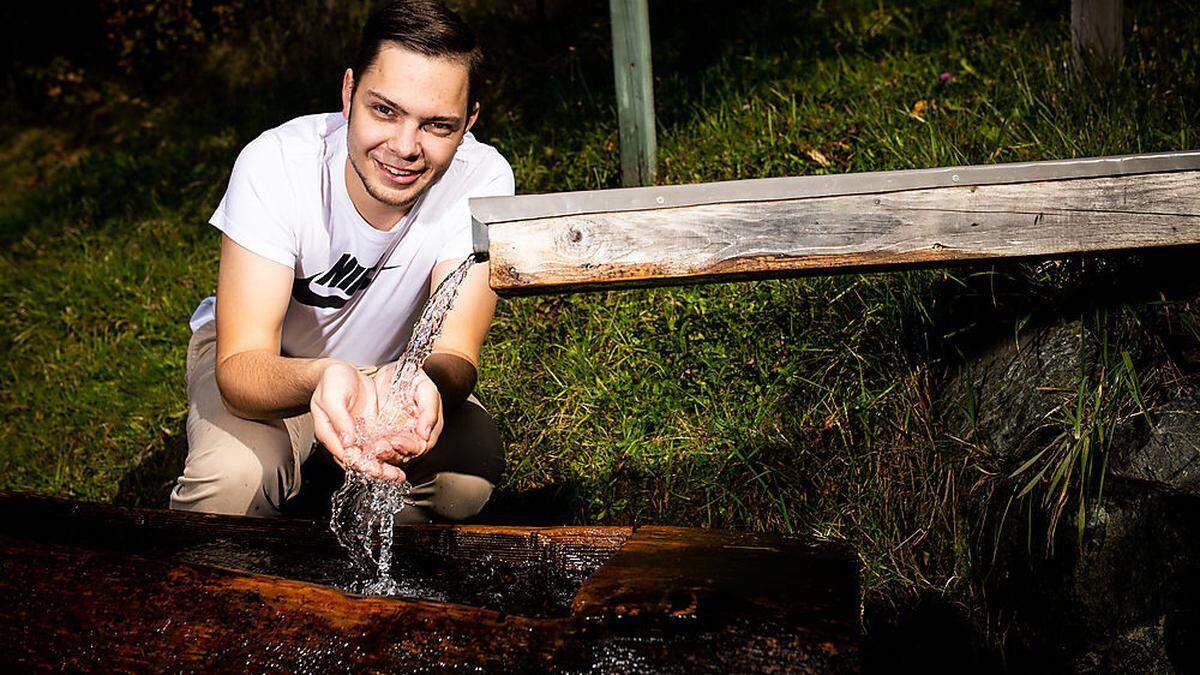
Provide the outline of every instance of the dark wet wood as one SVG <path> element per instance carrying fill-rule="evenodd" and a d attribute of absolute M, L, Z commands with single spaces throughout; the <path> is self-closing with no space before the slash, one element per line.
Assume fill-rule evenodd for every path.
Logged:
<path fill-rule="evenodd" d="M 295 519 L 265 519 L 149 509 L 131 509 L 102 504 L 68 501 L 34 496 L 0 493 L 0 533 L 71 545 L 107 548 L 119 551 L 152 555 L 180 556 L 200 545 L 232 540 L 268 553 L 298 557 L 332 554 L 340 549 L 326 523 Z M 631 533 L 632 528 L 575 526 L 569 527 L 519 527 L 515 526 L 431 525 L 396 528 L 395 548 L 428 551 L 440 556 L 467 559 L 486 558 L 514 562 L 546 561 L 572 569 L 593 569 L 613 554 Z"/>
<path fill-rule="evenodd" d="M 0 499 L 0 532 L 48 543 L 96 548 L 289 578 L 294 580 L 345 587 L 353 580 L 347 561 L 326 523 L 298 520 L 269 520 L 153 510 L 140 510 L 36 498 Z M 395 532 L 396 568 L 412 581 L 417 597 L 466 603 L 538 617 L 568 615 L 570 600 L 581 581 L 612 555 L 631 532 L 630 528 L 424 526 L 399 528 Z"/>
<path fill-rule="evenodd" d="M 498 293 L 513 295 L 623 287 L 719 281 L 957 264 L 1001 258 L 1031 258 L 1128 249 L 1200 244 L 1200 171 L 1181 172 L 994 185 L 973 185 L 855 195 L 599 213 L 496 223 L 488 227 L 491 285 Z"/>
<path fill-rule="evenodd" d="M 848 544 L 761 534 L 654 526 L 641 527 L 612 558 L 583 584 L 572 605 L 572 615 L 591 621 L 653 617 L 674 621 L 693 621 L 711 613 L 725 619 L 736 616 L 752 619 L 819 618 L 835 637 L 852 632 L 857 619 L 856 554 Z M 783 587 L 792 591 L 786 598 L 776 593 Z M 804 604 L 794 602 L 802 594 Z"/>
<path fill-rule="evenodd" d="M 411 670 L 439 663 L 470 663 L 486 669 L 545 669 L 564 644 L 565 634 L 548 621 L 524 619 L 459 605 L 352 597 L 320 586 L 115 553 L 0 538 L 6 573 L 0 577 L 0 662 L 24 670 L 167 672 L 202 670 L 253 672 L 341 672 L 364 669 Z"/>
<path fill-rule="evenodd" d="M 851 546 L 841 543 L 771 535 L 664 527 L 640 527 L 619 551 L 582 585 L 572 605 L 572 615 L 583 622 L 622 629 L 631 634 L 653 627 L 659 630 L 684 629 L 693 636 L 694 649 L 681 649 L 672 657 L 691 670 L 715 661 L 725 670 L 765 673 L 783 664 L 803 663 L 817 670 L 836 668 L 843 658 L 856 652 L 860 616 L 859 559 Z M 720 647 L 701 649 L 703 642 Z"/>
<path fill-rule="evenodd" d="M 313 561 L 332 545 L 321 524 L 140 510 L 4 495 L 0 504 L 0 665 L 22 670 L 188 671 L 207 670 L 331 672 L 444 670 L 462 667 L 490 672 L 587 670 L 596 672 L 795 671 L 854 671 L 859 627 L 858 560 L 846 545 L 773 536 L 667 528 L 563 527 L 398 527 L 401 546 L 436 548 L 444 555 L 534 558 L 555 565 L 595 567 L 597 557 L 608 559 L 578 591 L 568 615 L 539 618 L 455 603 L 354 596 L 329 587 L 237 569 L 240 559 L 198 564 L 187 553 L 207 541 L 236 541 L 271 556 Z"/>

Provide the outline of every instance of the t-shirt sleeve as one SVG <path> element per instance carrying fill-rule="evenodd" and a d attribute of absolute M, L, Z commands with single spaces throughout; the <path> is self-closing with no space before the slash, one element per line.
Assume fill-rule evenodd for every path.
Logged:
<path fill-rule="evenodd" d="M 243 148 L 234 165 L 226 192 L 209 222 L 238 244 L 254 253 L 290 268 L 295 267 L 298 250 L 296 234 L 287 224 L 287 210 L 293 199 L 286 181 L 280 145 L 277 140 L 268 136 L 260 136 Z"/>
<path fill-rule="evenodd" d="M 456 203 L 449 222 L 454 224 L 453 231 L 447 239 L 438 254 L 437 263 L 449 260 L 461 262 L 471 254 L 473 249 L 472 227 L 469 206 L 469 198 L 495 196 L 512 196 L 515 192 L 515 183 L 512 170 L 507 161 L 498 155 L 489 167 L 488 178 L 477 182 L 478 187 L 468 191 L 468 194 Z"/>

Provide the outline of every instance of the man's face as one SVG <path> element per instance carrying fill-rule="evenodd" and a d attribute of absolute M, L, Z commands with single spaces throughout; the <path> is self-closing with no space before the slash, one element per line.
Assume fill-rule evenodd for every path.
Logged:
<path fill-rule="evenodd" d="M 359 181 L 347 179 L 348 190 L 359 211 L 377 227 L 389 227 L 409 210 L 414 203 L 449 167 L 464 135 L 474 122 L 478 107 L 468 115 L 468 71 L 465 65 L 454 60 L 427 56 L 401 48 L 384 46 L 371 67 L 359 75 L 347 70 L 343 82 L 343 113 L 348 119 L 348 159 Z M 352 93 L 355 75 L 359 78 L 357 90 Z"/>

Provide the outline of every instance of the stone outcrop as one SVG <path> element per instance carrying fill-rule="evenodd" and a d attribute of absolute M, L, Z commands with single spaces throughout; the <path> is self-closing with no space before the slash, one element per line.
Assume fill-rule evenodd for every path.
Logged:
<path fill-rule="evenodd" d="M 1150 407 L 1149 421 L 1132 419 L 1120 424 L 1108 444 L 1108 471 L 1102 498 L 1088 510 L 1082 537 L 1065 516 L 1052 555 L 1043 551 L 1046 522 L 1042 505 L 1013 506 L 1004 519 L 1007 497 L 966 506 L 977 511 L 970 520 L 998 525 L 1000 534 L 978 537 L 973 557 L 978 563 L 973 583 L 1000 635 L 1009 669 L 1077 673 L 1190 672 L 1200 669 L 1200 594 L 1200 441 L 1200 395 L 1189 395 Z M 940 398 L 945 433 L 997 473 L 997 481 L 1060 432 L 1050 421 L 1065 392 L 1075 388 L 1081 375 L 1097 367 L 1094 348 L 1080 321 L 1064 320 L 1026 328 L 972 357 L 947 381 Z M 1152 351 L 1134 358 L 1146 369 L 1167 356 Z M 1024 481 L 1011 480 L 997 494 L 1010 494 Z"/>
<path fill-rule="evenodd" d="M 1155 408 L 1151 415 L 1153 423 L 1148 441 L 1139 447 L 1114 458 L 1113 475 L 1126 479 L 1145 482 L 1163 490 L 1200 497 L 1200 394 L 1178 398 Z"/>
<path fill-rule="evenodd" d="M 1083 329 L 1080 321 L 1075 319 L 1027 329 L 999 343 L 961 366 L 958 374 L 949 381 L 941 397 L 946 432 L 952 437 L 1000 461 L 1024 457 L 1031 449 L 1040 447 L 1053 432 L 1045 422 L 1059 402 L 1058 391 L 1074 388 L 1082 359 L 1088 357 L 1086 344 L 1081 338 Z"/>

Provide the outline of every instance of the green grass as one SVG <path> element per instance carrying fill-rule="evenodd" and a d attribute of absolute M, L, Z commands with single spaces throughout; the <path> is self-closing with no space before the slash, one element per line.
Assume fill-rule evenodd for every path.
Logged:
<path fill-rule="evenodd" d="M 571 519 L 584 522 L 647 522 L 774 530 L 849 538 L 861 546 L 870 590 L 957 586 L 972 565 L 974 528 L 958 505 L 986 490 L 980 467 L 1002 478 L 1019 467 L 990 467 L 941 435 L 934 399 L 944 369 L 975 341 L 1008 336 L 1024 314 L 1080 285 L 1067 265 L 1004 267 L 1014 280 L 998 295 L 993 271 L 984 269 L 833 277 L 503 300 L 483 355 L 480 393 L 501 424 L 509 453 L 508 491 L 557 486 L 573 496 Z M 163 485 L 179 468 L 186 403 L 182 377 L 187 316 L 215 286 L 218 238 L 205 222 L 218 200 L 237 150 L 258 132 L 298 114 L 334 109 L 341 64 L 333 58 L 364 3 L 347 1 L 345 15 L 320 14 L 325 3 L 308 2 L 243 34 L 230 27 L 183 63 L 198 86 L 109 80 L 107 108 L 79 108 L 93 122 L 83 136 L 62 131 L 61 110 L 1 136 L 0 273 L 8 282 L 0 292 L 0 488 L 135 504 L 163 504 Z M 812 4 L 764 3 L 762 11 L 727 17 L 722 10 L 667 2 L 653 3 L 661 182 L 678 183 L 770 176 L 867 171 L 1192 148 L 1196 143 L 1200 21 L 1184 3 L 1126 3 L 1138 31 L 1129 33 L 1123 74 L 1109 84 L 1075 80 L 1067 64 L 1068 28 L 1064 14 L 1011 2 L 895 4 L 847 0 Z M 520 192 L 606 188 L 619 184 L 614 108 L 604 8 L 551 2 L 547 26 L 531 12 L 479 1 L 463 6 L 487 33 L 493 64 L 478 135 L 511 159 Z M 1062 468 L 1081 461 L 1079 438 L 1098 440 L 1107 399 L 1097 401 L 1098 381 L 1086 379 L 1057 422 L 1069 437 L 1053 455 Z M 1015 491 L 1042 467 L 1036 461 L 1010 484 Z M 1170 314 L 1175 305 L 1166 300 L 1145 311 Z M 1064 476 L 1041 496 L 1074 484 Z"/>

